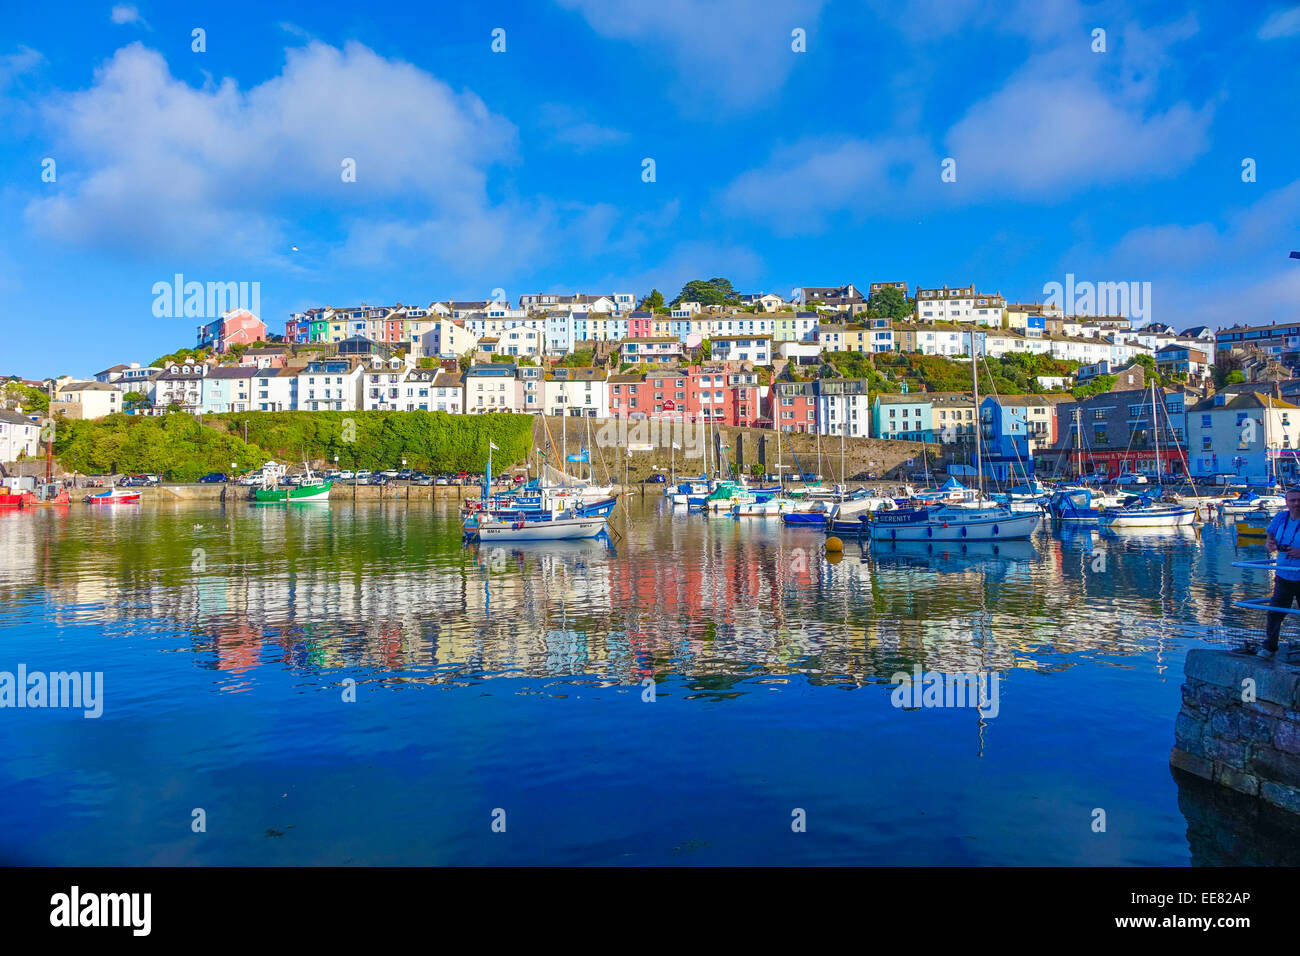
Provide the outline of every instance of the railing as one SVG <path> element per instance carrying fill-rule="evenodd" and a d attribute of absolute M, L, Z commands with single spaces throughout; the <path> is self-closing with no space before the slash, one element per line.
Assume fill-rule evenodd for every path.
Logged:
<path fill-rule="evenodd" d="M 1239 601 L 1233 602 L 1233 607 L 1251 610 L 1262 610 L 1273 613 L 1300 614 L 1300 608 L 1282 607 L 1276 607 L 1270 604 L 1268 599 L 1257 599 L 1255 600 Z M 1253 570 L 1269 570 L 1276 569 L 1278 565 L 1275 560 L 1234 561 L 1231 567 Z"/>

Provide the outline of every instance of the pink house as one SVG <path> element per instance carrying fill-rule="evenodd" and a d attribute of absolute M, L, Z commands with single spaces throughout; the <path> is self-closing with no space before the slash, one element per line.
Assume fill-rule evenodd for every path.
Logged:
<path fill-rule="evenodd" d="M 266 342 L 266 324 L 246 309 L 237 309 L 226 313 L 220 318 L 198 329 L 198 348 L 210 347 L 218 353 L 223 353 L 236 344 L 251 344 L 257 342 Z"/>
<path fill-rule="evenodd" d="M 628 324 L 627 337 L 641 339 L 650 338 L 653 333 L 653 313 L 648 311 L 636 311 L 628 314 L 627 320 Z"/>

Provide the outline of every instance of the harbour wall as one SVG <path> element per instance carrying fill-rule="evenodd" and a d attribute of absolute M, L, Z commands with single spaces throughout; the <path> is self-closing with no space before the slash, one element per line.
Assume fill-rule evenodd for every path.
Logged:
<path fill-rule="evenodd" d="M 1186 659 L 1181 710 L 1175 722 L 1175 743 L 1169 759 L 1172 767 L 1253 798 L 1264 804 L 1300 815 L 1300 667 L 1217 649 L 1192 649 Z"/>
<path fill-rule="evenodd" d="M 740 453 L 746 475 L 759 459 L 760 439 L 765 443 L 766 471 L 775 475 L 777 460 L 777 434 L 773 429 L 691 424 L 569 417 L 566 430 L 562 417 L 536 416 L 533 431 L 534 448 L 545 448 L 549 435 L 558 452 L 567 440 L 567 452 L 579 453 L 586 442 L 589 427 L 592 440 L 591 461 L 598 479 L 604 479 L 607 470 L 613 481 L 633 486 L 657 471 L 667 475 L 674 466 L 678 475 L 701 474 L 704 469 L 703 449 L 707 444 L 712 472 L 713 447 L 708 436 L 714 431 L 721 433 L 727 460 L 734 465 Z M 966 463 L 970 456 L 968 444 L 949 445 L 862 437 L 845 437 L 843 472 L 850 477 L 862 473 L 876 473 L 882 481 L 896 482 L 900 474 L 922 473 L 924 467 L 921 456 L 928 447 L 932 468 L 941 468 L 949 459 Z M 827 480 L 841 480 L 841 437 L 821 435 L 820 442 L 814 433 L 781 432 L 781 459 L 787 476 L 795 475 L 795 455 L 804 472 L 819 472 L 818 448 L 820 444 L 820 474 Z M 626 445 L 651 447 L 628 454 Z M 672 450 L 673 441 L 682 447 Z"/>

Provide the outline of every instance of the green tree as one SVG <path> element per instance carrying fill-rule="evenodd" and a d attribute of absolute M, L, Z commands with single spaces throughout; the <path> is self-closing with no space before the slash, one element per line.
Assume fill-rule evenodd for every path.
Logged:
<path fill-rule="evenodd" d="M 132 410 L 143 409 L 151 407 L 151 403 L 146 394 L 136 391 L 129 391 L 123 397 L 123 404 L 125 409 Z"/>
<path fill-rule="evenodd" d="M 1243 371 L 1239 369 L 1233 369 L 1226 374 L 1225 379 L 1225 384 L 1239 384 L 1245 382 L 1245 376 Z"/>
<path fill-rule="evenodd" d="M 719 277 L 706 280 L 693 280 L 686 283 L 678 296 L 673 302 L 674 306 L 684 301 L 695 301 L 705 305 L 720 305 L 738 300 L 738 296 L 729 280 Z"/>
<path fill-rule="evenodd" d="M 889 318 L 897 320 L 905 319 L 913 314 L 913 303 L 904 292 L 893 286 L 887 286 L 869 295 L 868 303 L 868 317 Z"/>
<path fill-rule="evenodd" d="M 643 310 L 654 311 L 664 308 L 665 301 L 662 293 L 657 289 L 652 289 L 651 293 L 644 298 L 642 302 L 642 306 Z"/>

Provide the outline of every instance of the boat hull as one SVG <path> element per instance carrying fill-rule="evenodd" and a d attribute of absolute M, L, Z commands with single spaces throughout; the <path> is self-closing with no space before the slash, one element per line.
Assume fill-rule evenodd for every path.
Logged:
<path fill-rule="evenodd" d="M 870 524 L 872 538 L 893 541 L 989 541 L 1028 538 L 1038 527 L 1043 516 L 1039 513 L 1016 513 L 1008 512 L 962 515 L 940 509 L 933 511 L 903 509 L 895 512 L 876 512 Z"/>
<path fill-rule="evenodd" d="M 298 487 L 267 489 L 257 488 L 253 490 L 252 500 L 261 503 L 279 503 L 309 501 L 322 501 L 327 500 L 333 483 L 328 481 L 320 485 L 304 487 Z"/>
<path fill-rule="evenodd" d="M 133 504 L 141 502 L 141 495 L 137 492 L 105 492 L 97 494 L 88 495 L 84 500 L 86 504 L 97 505 Z"/>
<path fill-rule="evenodd" d="M 1113 513 L 1103 512 L 1098 520 L 1102 526 L 1112 529 L 1176 527 L 1193 524 L 1196 517 L 1195 512 L 1187 509 L 1160 509 L 1162 510 L 1147 512 L 1135 511 L 1131 513 Z"/>
<path fill-rule="evenodd" d="M 606 520 L 602 515 L 570 519 L 557 519 L 539 522 L 517 521 L 513 522 L 499 521 L 482 522 L 476 529 L 479 540 L 486 543 L 501 542 L 518 542 L 566 540 L 594 537 L 606 528 Z"/>

